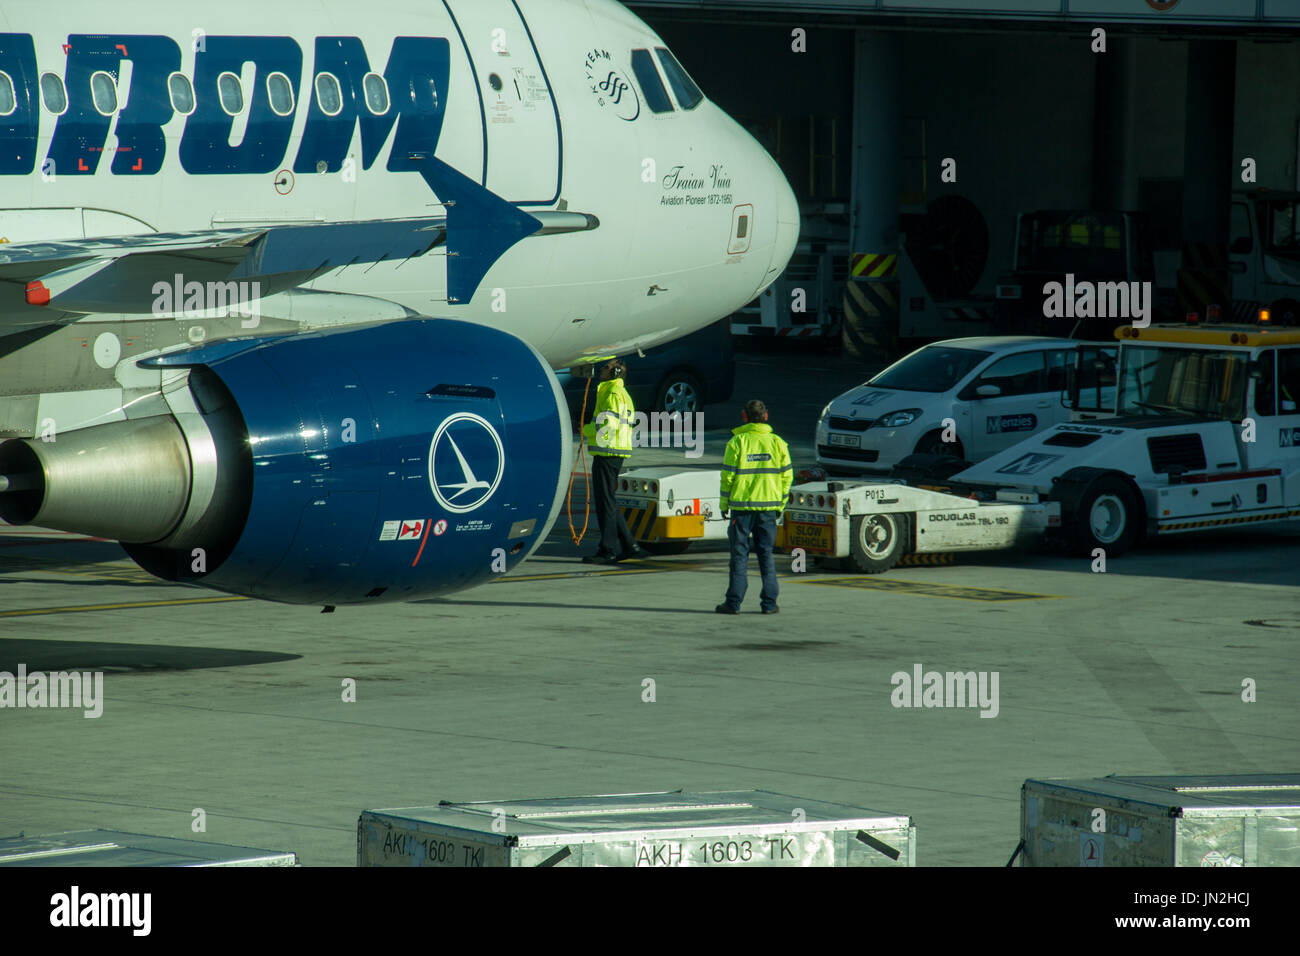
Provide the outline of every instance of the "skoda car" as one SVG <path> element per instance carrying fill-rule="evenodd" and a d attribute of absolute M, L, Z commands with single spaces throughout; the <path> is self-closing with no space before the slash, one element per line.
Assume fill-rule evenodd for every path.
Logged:
<path fill-rule="evenodd" d="M 982 460 L 1049 426 L 1070 420 L 1070 411 L 1063 403 L 1067 365 L 1073 365 L 1077 340 L 1043 337 L 975 337 L 946 340 L 925 346 L 894 363 L 867 382 L 833 399 L 823 410 L 815 432 L 819 465 L 832 474 L 888 473 L 902 458 L 917 452 L 949 454 L 972 462 Z M 944 442 L 946 419 L 951 421 L 953 442 Z"/>

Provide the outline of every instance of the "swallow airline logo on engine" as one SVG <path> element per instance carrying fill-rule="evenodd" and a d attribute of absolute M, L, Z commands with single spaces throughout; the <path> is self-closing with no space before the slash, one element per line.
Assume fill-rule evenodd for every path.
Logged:
<path fill-rule="evenodd" d="M 429 456 L 429 480 L 431 489 L 439 504 L 450 512 L 461 514 L 475 511 L 491 498 L 499 485 L 504 472 L 505 459 L 503 446 L 499 434 L 487 420 L 473 413 L 461 412 L 448 416 L 437 429 L 431 442 Z"/>

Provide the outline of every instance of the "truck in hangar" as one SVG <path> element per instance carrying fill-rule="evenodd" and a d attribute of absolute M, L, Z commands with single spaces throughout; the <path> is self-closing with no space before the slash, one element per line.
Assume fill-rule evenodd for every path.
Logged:
<path fill-rule="evenodd" d="M 1055 540 L 1086 556 L 1102 548 L 1108 558 L 1123 554 L 1145 537 L 1300 519 L 1300 331 L 1259 325 L 1160 325 L 1118 328 L 1119 362 L 1102 360 L 1103 345 L 1082 345 L 1061 398 L 1071 409 L 1071 418 L 974 465 L 942 455 L 912 455 L 900 462 L 888 479 L 803 482 L 792 488 L 776 544 L 867 573 L 888 571 L 906 556 L 1003 549 Z M 637 537 L 655 552 L 682 550 L 693 540 L 725 538 L 726 524 L 718 510 L 718 471 L 658 469 L 634 469 L 623 476 L 618 497 Z"/>

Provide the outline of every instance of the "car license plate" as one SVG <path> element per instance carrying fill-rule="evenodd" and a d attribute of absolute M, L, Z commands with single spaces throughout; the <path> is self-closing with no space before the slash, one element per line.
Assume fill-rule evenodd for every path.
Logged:
<path fill-rule="evenodd" d="M 784 525 L 785 533 L 785 545 L 786 549 L 801 548 L 812 553 L 829 554 L 833 551 L 833 529 L 828 525 L 806 524 L 787 520 Z"/>
<path fill-rule="evenodd" d="M 860 446 L 860 436 L 854 435 L 830 434 L 829 441 L 831 445 L 843 446 L 856 448 Z"/>

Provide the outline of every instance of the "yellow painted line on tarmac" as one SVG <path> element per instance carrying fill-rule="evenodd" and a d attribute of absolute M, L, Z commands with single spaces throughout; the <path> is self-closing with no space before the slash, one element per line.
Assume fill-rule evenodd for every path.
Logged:
<path fill-rule="evenodd" d="M 0 611 L 0 618 L 31 616 L 51 614 L 92 612 L 131 609 L 218 603 L 250 600 L 242 596 L 217 596 L 211 597 L 137 602 L 128 602 L 92 605 L 68 606 Z"/>
<path fill-rule="evenodd" d="M 968 587 L 902 580 L 872 576 L 838 578 L 799 578 L 800 583 L 825 586 L 846 587 L 956 599 L 980 601 L 1002 601 L 1048 599 L 1057 599 L 1063 596 L 994 589 Z"/>

